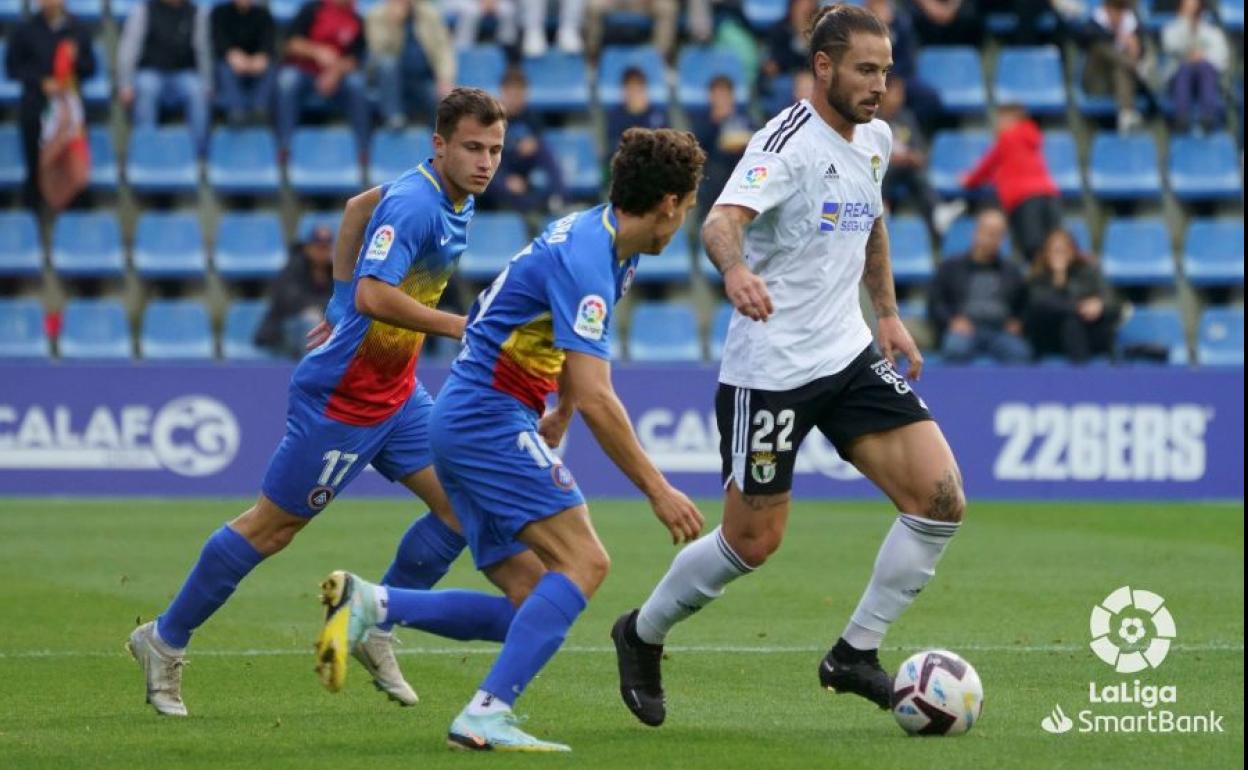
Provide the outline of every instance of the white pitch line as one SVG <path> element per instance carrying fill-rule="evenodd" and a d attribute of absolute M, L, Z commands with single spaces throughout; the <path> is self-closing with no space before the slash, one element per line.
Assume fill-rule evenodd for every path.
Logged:
<path fill-rule="evenodd" d="M 912 650 L 945 648 L 961 652 L 1065 653 L 1086 651 L 1088 647 L 1084 645 L 1049 644 L 1044 645 L 964 644 L 966 645 L 896 646 L 882 648 L 887 652 L 908 652 Z M 798 653 L 822 653 L 828 651 L 826 647 L 804 646 L 672 645 L 665 648 L 667 653 L 715 653 L 764 655 Z M 124 656 L 124 651 L 112 652 L 96 650 L 20 650 L 16 651 L 0 651 L 0 660 L 19 659 L 69 658 L 108 658 Z M 311 656 L 310 644 L 308 649 L 289 648 L 229 650 L 194 650 L 189 657 L 258 657 Z M 500 648 L 496 647 L 401 647 L 395 650 L 396 654 L 405 656 L 428 655 L 440 656 L 473 655 L 494 655 Z M 1172 645 L 1171 650 L 1179 652 L 1244 652 L 1243 642 L 1214 642 Z M 612 646 L 570 646 L 561 647 L 560 652 L 575 654 L 600 654 L 615 653 Z"/>

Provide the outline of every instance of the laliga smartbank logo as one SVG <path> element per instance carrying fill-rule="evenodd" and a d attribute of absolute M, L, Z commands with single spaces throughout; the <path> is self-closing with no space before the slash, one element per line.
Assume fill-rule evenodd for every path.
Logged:
<path fill-rule="evenodd" d="M 1078 733 L 1224 733 L 1223 717 L 1212 710 L 1198 714 L 1180 713 L 1168 706 L 1179 703 L 1179 686 L 1172 684 L 1153 684 L 1134 679 L 1101 684 L 1088 682 L 1088 705 L 1103 707 L 1108 703 L 1116 713 L 1099 713 L 1092 708 L 1080 710 L 1072 720 L 1058 703 L 1041 721 L 1042 729 L 1051 734 Z M 1120 674 L 1131 674 L 1158 668 L 1166 658 L 1177 632 L 1175 622 L 1161 595 L 1150 591 L 1123 586 L 1111 593 L 1092 609 L 1089 624 L 1092 640 L 1089 647 L 1097 658 Z M 1120 713 L 1125 709 L 1138 709 L 1133 713 Z"/>

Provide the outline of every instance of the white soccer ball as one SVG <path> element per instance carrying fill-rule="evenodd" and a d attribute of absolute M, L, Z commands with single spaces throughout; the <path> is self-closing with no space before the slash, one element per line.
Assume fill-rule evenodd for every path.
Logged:
<path fill-rule="evenodd" d="M 945 650 L 928 650 L 912 656 L 902 664 L 894 680 L 893 713 L 899 725 L 908 733 L 915 735 L 960 735 L 971 729 L 979 720 L 983 702 L 983 688 L 978 674 L 970 664 L 955 653 Z"/>

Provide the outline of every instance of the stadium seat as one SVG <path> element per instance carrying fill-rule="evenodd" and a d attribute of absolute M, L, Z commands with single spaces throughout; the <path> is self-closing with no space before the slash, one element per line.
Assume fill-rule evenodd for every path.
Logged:
<path fill-rule="evenodd" d="M 964 256 L 968 254 L 972 244 L 975 225 L 974 219 L 969 216 L 961 216 L 953 222 L 943 236 L 940 256 L 942 260 Z M 1002 245 L 1002 256 L 1009 257 L 1012 253 L 1012 239 L 1007 229 Z"/>
<path fill-rule="evenodd" d="M 89 212 L 69 211 L 59 215 L 54 225 L 50 252 L 52 268 L 62 277 L 81 278 L 105 278 L 120 277 L 124 271 L 124 262 L 121 232 L 115 213 L 108 211 L 95 211 Z"/>
<path fill-rule="evenodd" d="M 305 213 L 300 217 L 296 231 L 296 237 L 299 242 L 307 240 L 315 226 L 322 224 L 329 226 L 335 235 L 341 220 L 341 211 L 310 211 Z"/>
<path fill-rule="evenodd" d="M 758 32 L 767 32 L 786 17 L 788 0 L 744 0 L 742 7 L 743 14 L 748 23 Z"/>
<path fill-rule="evenodd" d="M 217 129 L 211 136 L 207 172 L 209 185 L 218 193 L 252 195 L 276 195 L 281 184 L 276 145 L 272 131 L 262 128 L 235 129 L 224 127 Z"/>
<path fill-rule="evenodd" d="M 174 125 L 165 127 L 135 127 L 130 134 L 128 147 L 126 176 L 133 190 L 139 193 L 191 193 L 196 191 L 198 184 L 198 169 L 191 135 L 187 127 Z"/>
<path fill-rule="evenodd" d="M 79 21 L 89 25 L 97 24 L 101 21 L 104 11 L 104 5 L 103 0 L 65 0 L 65 10 Z"/>
<path fill-rule="evenodd" d="M 304 3 L 304 0 L 269 0 L 268 4 L 272 15 L 277 26 L 284 27 L 290 23 Z M 119 0 L 109 0 L 115 6 Z"/>
<path fill-rule="evenodd" d="M 1198 219 L 1190 222 L 1185 237 L 1184 262 L 1184 273 L 1191 284 L 1198 286 L 1242 286 L 1244 282 L 1244 225 L 1243 220 L 1227 219 Z"/>
<path fill-rule="evenodd" d="M 719 303 L 712 318 L 708 348 L 710 359 L 716 362 L 722 358 L 722 353 L 734 308 L 728 303 Z"/>
<path fill-rule="evenodd" d="M 477 45 L 457 52 L 458 64 L 458 85 L 479 88 L 497 96 L 500 92 L 501 82 L 506 69 L 506 61 L 502 48 L 496 45 Z"/>
<path fill-rule="evenodd" d="M 8 77 L 7 68 L 0 68 L 0 106 L 11 106 L 17 104 L 20 99 L 21 91 L 21 83 Z M 7 54 L 7 40 L 0 38 L 0 62 L 4 61 Z"/>
<path fill-rule="evenodd" d="M 117 192 L 119 185 L 119 171 L 111 133 L 107 126 L 90 126 L 87 133 L 91 164 L 89 178 L 89 189 L 106 192 Z"/>
<path fill-rule="evenodd" d="M 1063 227 L 1072 234 L 1079 249 L 1088 254 L 1094 254 L 1095 252 L 1092 236 L 1086 220 L 1082 217 L 1065 217 L 1063 221 Z"/>
<path fill-rule="evenodd" d="M 368 169 L 369 185 L 378 185 L 395 180 L 404 173 L 432 155 L 432 142 L 431 129 L 424 127 L 416 127 L 398 131 L 379 130 L 373 133 L 371 141 L 370 160 Z"/>
<path fill-rule="evenodd" d="M 640 69 L 647 77 L 650 100 L 653 105 L 663 107 L 668 103 L 668 90 L 663 61 L 656 49 L 650 46 L 608 46 L 603 49 L 599 65 L 597 88 L 599 104 L 606 110 L 615 107 L 622 103 L 622 77 L 625 71 L 634 67 Z"/>
<path fill-rule="evenodd" d="M 22 0 L 0 0 L 0 23 L 9 24 L 18 21 L 22 18 L 24 4 Z M 4 57 L 0 57 L 1 62 Z"/>
<path fill-rule="evenodd" d="M 543 139 L 548 146 L 558 148 L 554 155 L 560 166 L 567 195 L 572 198 L 597 201 L 603 194 L 602 164 L 599 158 L 597 139 L 587 128 L 550 129 L 543 133 Z"/>
<path fill-rule="evenodd" d="M 197 213 L 191 212 L 145 212 L 138 217 L 132 254 L 134 266 L 140 277 L 146 279 L 203 279 L 207 272 L 207 259 L 202 230 Z"/>
<path fill-rule="evenodd" d="M 1111 282 L 1121 285 L 1172 285 L 1175 281 L 1175 267 L 1172 255 L 1170 235 L 1163 221 L 1156 218 L 1111 219 L 1106 227 L 1102 243 L 1101 255 L 1104 274 Z"/>
<path fill-rule="evenodd" d="M 1061 194 L 1070 197 L 1082 196 L 1083 188 L 1082 169 L 1078 156 L 1075 140 L 1071 132 L 1067 130 L 1045 131 L 1043 143 L 1043 153 L 1050 173 Z"/>
<path fill-rule="evenodd" d="M 712 79 L 723 74 L 733 81 L 735 101 L 740 106 L 747 105 L 749 98 L 751 81 L 740 58 L 730 50 L 693 46 L 682 49 L 677 63 L 677 100 L 685 109 L 700 110 L 709 109 L 708 86 Z"/>
<path fill-rule="evenodd" d="M 221 340 L 222 353 L 225 359 L 235 361 L 258 360 L 268 359 L 272 357 L 268 351 L 255 345 L 255 334 L 267 310 L 267 302 L 262 300 L 237 301 L 229 306 L 225 316 Z"/>
<path fill-rule="evenodd" d="M 290 184 L 296 193 L 311 195 L 353 195 L 363 186 L 362 172 L 359 166 L 354 137 L 346 127 L 304 127 L 296 130 L 292 140 L 288 172 Z"/>
<path fill-rule="evenodd" d="M 922 73 L 925 81 L 937 91 L 944 111 L 956 114 L 983 113 L 986 108 L 987 100 L 982 61 L 978 50 L 968 46 L 929 46 L 921 49 L 917 62 L 917 70 Z"/>
<path fill-rule="evenodd" d="M 91 108 L 108 108 L 112 92 L 112 72 L 104 45 L 98 38 L 93 44 L 96 62 L 96 70 L 94 75 L 81 84 L 81 95 L 86 107 Z"/>
<path fill-rule="evenodd" d="M 133 354 L 126 313 L 120 301 L 111 299 L 71 299 L 66 303 L 62 315 L 62 327 L 58 341 L 59 357 L 67 359 L 130 359 Z"/>
<path fill-rule="evenodd" d="M 792 75 L 780 74 L 767 81 L 766 87 L 760 95 L 760 99 L 765 117 L 768 119 L 789 107 L 795 102 L 793 95 L 794 79 Z"/>
<path fill-rule="evenodd" d="M 890 218 L 887 223 L 894 279 L 899 284 L 919 283 L 928 281 L 933 273 L 932 250 L 930 234 L 926 225 L 918 216 L 896 216 Z"/>
<path fill-rule="evenodd" d="M 1021 105 L 1034 115 L 1065 114 L 1067 99 L 1064 74 L 1058 49 L 1052 45 L 1031 47 L 1008 47 L 1003 49 L 997 63 L 994 91 L 994 101 L 996 105 L 1016 104 Z"/>
<path fill-rule="evenodd" d="M 1197 339 L 1197 360 L 1201 365 L 1244 366 L 1244 312 L 1242 306 L 1234 308 L 1210 308 L 1203 313 L 1200 320 Z"/>
<path fill-rule="evenodd" d="M 16 189 L 24 183 L 25 177 L 25 163 L 17 125 L 0 125 L 0 190 L 7 189 Z"/>
<path fill-rule="evenodd" d="M 1120 327 L 1117 334 L 1119 355 L 1134 346 L 1143 345 L 1157 346 L 1168 351 L 1169 363 L 1175 365 L 1186 365 L 1189 361 L 1183 325 L 1179 312 L 1173 308 L 1136 307 Z"/>
<path fill-rule="evenodd" d="M 492 281 L 506 266 L 512 257 L 528 243 L 527 229 L 520 215 L 512 212 L 483 212 L 474 217 L 471 236 L 460 263 L 460 274 L 470 281 Z"/>
<path fill-rule="evenodd" d="M 1227 132 L 1202 137 L 1188 136 L 1176 136 L 1171 139 L 1168 166 L 1170 188 L 1177 198 L 1185 201 L 1239 198 L 1242 194 L 1242 186 L 1239 173 L 1239 154 L 1232 139 Z"/>
<path fill-rule="evenodd" d="M 1074 103 L 1078 112 L 1086 117 L 1094 119 L 1108 119 L 1116 117 L 1118 109 L 1113 94 L 1099 95 L 1090 95 L 1083 89 L 1082 80 L 1086 58 L 1081 52 L 1075 59 L 1072 82 L 1072 94 Z M 1142 95 L 1137 95 L 1135 102 L 1136 109 L 1142 113 L 1148 109 L 1148 103 Z"/>
<path fill-rule="evenodd" d="M 942 196 L 953 197 L 965 195 L 966 192 L 961 183 L 961 177 L 972 169 L 976 163 L 989 148 L 991 141 L 987 133 L 982 131 L 940 131 L 935 134 L 929 153 L 930 163 L 928 171 L 928 179 L 934 190 Z"/>
<path fill-rule="evenodd" d="M 696 317 L 692 308 L 685 305 L 656 302 L 640 302 L 634 307 L 631 317 L 628 349 L 630 361 L 639 362 L 691 362 L 701 360 L 701 347 L 698 335 Z M 618 335 L 619 325 L 612 324 L 613 333 Z"/>
<path fill-rule="evenodd" d="M 589 72 L 583 56 L 552 51 L 543 56 L 524 60 L 523 68 L 528 84 L 528 106 L 537 113 L 575 113 L 582 114 L 588 112 L 590 103 Z"/>
<path fill-rule="evenodd" d="M 229 212 L 219 218 L 213 258 L 217 273 L 225 280 L 243 280 L 266 279 L 276 275 L 285 265 L 288 254 L 282 235 L 281 223 L 274 212 Z"/>
<path fill-rule="evenodd" d="M 50 347 L 45 328 L 43 307 L 38 300 L 25 298 L 18 299 L 0 298 L 0 360 L 20 358 L 47 358 L 50 354 Z"/>
<path fill-rule="evenodd" d="M 159 360 L 211 359 L 214 355 L 211 325 L 207 310 L 201 303 L 187 300 L 154 300 L 147 305 L 143 312 L 139 343 L 140 358 Z"/>
<path fill-rule="evenodd" d="M 635 280 L 640 283 L 658 284 L 663 283 L 688 283 L 692 276 L 692 259 L 690 227 L 686 227 L 676 233 L 659 255 L 641 254 L 636 273 Z"/>
<path fill-rule="evenodd" d="M 1103 132 L 1096 135 L 1091 148 L 1089 167 L 1089 185 L 1092 192 L 1099 197 L 1110 199 L 1152 199 L 1161 195 L 1161 183 L 1157 159 L 1157 149 L 1153 138 L 1148 135 L 1121 136 L 1113 133 Z"/>
<path fill-rule="evenodd" d="M 32 212 L 21 210 L 0 212 L 0 277 L 17 276 L 35 276 L 41 273 L 43 266 L 43 259 L 38 230 L 38 224 Z"/>
<path fill-rule="evenodd" d="M 1244 29 L 1244 0 L 1219 0 L 1218 7 L 1222 20 L 1224 26 L 1228 29 L 1237 33 L 1242 34 Z"/>

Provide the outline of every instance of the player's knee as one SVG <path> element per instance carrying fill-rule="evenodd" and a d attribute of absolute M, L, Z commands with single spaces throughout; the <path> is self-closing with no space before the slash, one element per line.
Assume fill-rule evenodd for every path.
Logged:
<path fill-rule="evenodd" d="M 730 535 L 725 532 L 725 538 L 736 555 L 750 567 L 756 568 L 762 565 L 779 549 L 783 534 L 782 530 L 774 528 L 767 528 L 759 531 L 749 531 Z"/>
<path fill-rule="evenodd" d="M 917 508 L 925 518 L 943 522 L 959 522 L 963 520 L 966 506 L 966 500 L 960 475 L 954 470 L 949 470 L 932 486 L 923 505 Z"/>
<path fill-rule="evenodd" d="M 600 548 L 583 555 L 570 577 L 574 580 L 587 598 L 591 597 L 605 580 L 610 568 L 610 556 Z"/>
<path fill-rule="evenodd" d="M 232 521 L 229 526 L 241 535 L 260 553 L 267 558 L 287 547 L 307 521 L 286 513 L 274 510 L 263 504 L 257 504 Z"/>

